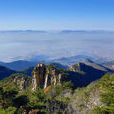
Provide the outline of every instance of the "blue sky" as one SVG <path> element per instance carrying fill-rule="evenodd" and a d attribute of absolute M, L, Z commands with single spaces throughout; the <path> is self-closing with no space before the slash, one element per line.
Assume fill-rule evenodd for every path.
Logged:
<path fill-rule="evenodd" d="M 64 30 L 62 29 L 88 30 L 114 30 L 114 0 L 0 0 L 0 30 L 23 30 L 27 29 L 38 30 Z"/>

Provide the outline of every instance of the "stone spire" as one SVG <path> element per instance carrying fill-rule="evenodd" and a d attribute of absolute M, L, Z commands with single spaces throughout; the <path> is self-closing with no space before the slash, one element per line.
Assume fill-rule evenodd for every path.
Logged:
<path fill-rule="evenodd" d="M 54 67 L 50 66 L 45 66 L 45 65 L 41 63 L 37 65 L 34 69 L 32 75 L 32 87 L 33 85 L 32 90 L 34 90 L 39 87 L 40 88 L 44 89 L 51 85 L 55 86 L 55 85 L 60 84 L 61 80 L 62 82 L 61 78 L 61 75 L 59 70 Z"/>
<path fill-rule="evenodd" d="M 32 75 L 32 80 L 33 88 L 32 89 L 34 90 L 38 87 L 43 88 L 45 80 L 46 66 L 43 64 L 41 63 L 37 65 L 34 69 Z"/>

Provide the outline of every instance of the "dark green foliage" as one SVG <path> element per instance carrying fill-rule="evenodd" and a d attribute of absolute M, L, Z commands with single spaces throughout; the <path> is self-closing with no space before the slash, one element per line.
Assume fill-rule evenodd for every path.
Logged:
<path fill-rule="evenodd" d="M 51 65 L 47 65 L 48 70 L 50 71 L 58 68 L 54 65 L 50 64 Z"/>
<path fill-rule="evenodd" d="M 57 67 L 58 68 L 63 69 L 67 69 L 69 67 L 67 65 L 63 65 L 59 63 L 54 62 L 50 64 L 53 65 Z"/>
<path fill-rule="evenodd" d="M 26 106 L 29 101 L 28 97 L 24 95 L 23 95 L 16 97 L 13 101 L 13 105 L 18 108 L 21 106 L 24 106 L 22 107 Z"/>
<path fill-rule="evenodd" d="M 75 94 L 74 92 L 72 99 L 71 97 L 71 101 L 70 101 L 73 107 L 75 106 L 74 110 L 76 110 L 78 114 L 79 112 L 84 113 L 82 112 L 88 110 L 88 113 L 91 114 L 114 114 L 114 75 L 107 73 L 107 74 L 103 76 L 100 80 L 93 83 L 92 83 L 86 87 L 84 88 L 82 88 L 76 89 Z"/>
<path fill-rule="evenodd" d="M 58 70 L 57 71 L 57 74 L 61 73 L 62 81 L 62 83 L 58 83 L 56 86 L 50 85 L 50 86 L 49 90 L 45 93 L 43 89 L 38 88 L 34 91 L 32 91 L 31 87 L 32 87 L 31 83 L 28 87 L 29 88 L 20 89 L 20 82 L 17 84 L 15 81 L 14 82 L 15 78 L 21 79 L 21 78 L 26 80 L 26 81 L 30 80 L 31 82 L 31 77 L 29 77 L 23 74 L 17 73 L 18 74 L 13 74 L 9 77 L 5 79 L 0 82 L 0 114 L 21 114 L 26 109 L 27 113 L 31 111 L 38 113 L 68 113 L 70 114 L 69 110 L 69 106 L 71 110 L 75 112 L 74 110 L 81 112 L 82 111 L 86 111 L 90 114 L 113 114 L 114 112 L 114 75 L 108 74 L 102 77 L 102 75 L 106 72 L 102 72 L 98 70 L 88 67 L 84 68 L 84 73 L 80 72 L 76 72 L 65 70 L 58 68 L 57 67 L 52 65 L 48 65 L 47 67 L 50 71 L 54 69 Z M 74 90 L 74 85 L 78 87 L 80 87 L 88 85 L 87 87 Z M 93 81 L 100 78 L 101 78 L 99 81 L 92 83 L 89 86 L 88 84 Z M 97 104 L 93 104 L 96 103 L 96 101 L 100 102 Z M 92 105 L 88 103 L 93 103 Z M 101 105 L 99 105 L 100 103 L 101 101 Z M 88 106 L 90 107 L 88 110 Z"/>
<path fill-rule="evenodd" d="M 68 82 L 64 82 L 63 85 L 64 88 L 70 89 L 74 88 L 74 84 L 70 81 Z"/>
<path fill-rule="evenodd" d="M 16 108 L 11 106 L 6 109 L 3 109 L 0 105 L 0 114 L 14 114 L 16 110 Z M 19 113 L 17 113 L 15 114 L 19 114 Z M 23 114 L 21 112 L 20 114 Z"/>
<path fill-rule="evenodd" d="M 16 90 L 6 90 L 8 91 L 1 89 L 3 88 L 0 88 L 1 92 L 0 93 L 0 106 L 4 107 L 2 108 L 7 108 L 13 105 L 13 101 L 15 97 L 18 93 Z"/>
<path fill-rule="evenodd" d="M 38 88 L 38 89 L 34 91 L 31 95 L 27 96 L 29 97 L 29 101 L 28 106 L 29 107 L 32 109 L 33 108 L 37 108 L 45 106 L 46 98 L 46 97 L 42 89 Z"/>
<path fill-rule="evenodd" d="M 106 106 L 104 108 L 105 111 L 110 113 L 114 113 L 114 75 L 107 74 L 100 80 L 99 85 L 102 90 L 100 94 L 101 98 L 101 100 Z"/>
<path fill-rule="evenodd" d="M 104 111 L 103 107 L 96 106 L 89 112 L 87 113 L 90 114 L 110 114 L 108 113 L 105 111 Z"/>

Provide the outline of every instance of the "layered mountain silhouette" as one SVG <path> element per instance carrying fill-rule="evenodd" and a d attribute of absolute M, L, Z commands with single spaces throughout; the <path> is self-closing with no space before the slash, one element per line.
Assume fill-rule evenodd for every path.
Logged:
<path fill-rule="evenodd" d="M 16 73 L 16 71 L 10 69 L 3 66 L 0 66 L 0 80 L 4 79 L 5 78 L 14 73 Z"/>
<path fill-rule="evenodd" d="M 108 71 L 107 69 L 106 72 L 103 68 L 103 71 L 100 66 L 96 68 L 92 66 L 88 65 L 84 63 L 79 63 L 75 64 L 71 66 L 69 71 L 68 72 L 69 75 L 67 79 L 69 80 L 67 81 L 72 81 L 75 86 L 78 87 L 82 87 L 86 86 L 92 82 L 97 80 L 101 78 L 105 73 L 110 72 L 110 70 Z"/>
<path fill-rule="evenodd" d="M 113 70 L 114 70 L 114 60 L 111 61 L 103 63 L 103 65 Z"/>
<path fill-rule="evenodd" d="M 72 81 L 74 83 L 75 87 L 79 87 L 86 86 L 93 81 L 95 81 L 100 78 L 106 73 L 108 72 L 112 72 L 114 71 L 110 69 L 94 62 L 89 59 L 86 59 L 82 61 L 73 65 L 71 65 L 68 69 L 68 66 L 61 65 L 60 63 L 51 63 L 51 65 L 55 66 L 61 69 L 64 69 L 67 74 L 68 72 L 68 75 L 66 79 L 68 81 Z M 37 63 L 34 62 L 34 63 L 26 61 L 17 61 L 15 62 L 10 63 L 8 64 L 4 64 L 7 66 L 21 71 L 12 70 L 6 67 L 2 66 L 0 66 L 0 80 L 5 78 L 9 76 L 14 73 L 21 73 L 25 74 L 29 76 L 32 76 L 32 72 L 34 68 L 34 67 Z M 15 66 L 19 66 L 18 68 Z M 30 67 L 27 66 L 31 65 L 30 66 Z"/>
<path fill-rule="evenodd" d="M 85 64 L 90 66 L 96 69 L 98 69 L 104 71 L 110 71 L 110 69 L 100 64 L 96 63 L 89 59 L 86 59 L 82 61 L 82 63 L 86 63 Z"/>
<path fill-rule="evenodd" d="M 0 62 L 0 65 L 4 66 L 13 70 L 19 71 L 23 70 L 28 67 L 31 67 L 37 65 L 37 62 L 31 61 L 20 60 L 11 62 L 8 63 Z"/>
<path fill-rule="evenodd" d="M 85 59 L 93 59 L 93 58 L 88 56 L 82 55 L 78 55 L 78 56 L 64 57 L 59 59 L 55 59 L 54 61 L 62 64 L 66 64 L 69 65 L 77 63 Z"/>
<path fill-rule="evenodd" d="M 83 60 L 87 60 L 85 61 L 89 60 L 89 61 L 91 60 L 95 62 L 100 63 L 100 64 L 104 62 L 105 60 L 100 58 L 96 58 L 96 59 L 90 56 L 82 55 L 78 55 L 69 57 L 65 57 L 57 59 L 54 59 L 50 58 L 47 56 L 39 55 L 41 56 L 33 56 L 30 60 L 26 59 L 28 60 L 15 60 L 12 62 L 7 62 L 9 63 L 4 62 L 0 62 L 0 65 L 3 66 L 4 66 L 13 70 L 20 71 L 29 67 L 32 67 L 36 65 L 42 61 L 44 61 L 45 64 L 55 64 L 55 65 L 60 67 L 61 68 L 65 69 L 69 67 L 68 66 L 76 63 L 81 62 L 79 61 L 86 62 Z"/>

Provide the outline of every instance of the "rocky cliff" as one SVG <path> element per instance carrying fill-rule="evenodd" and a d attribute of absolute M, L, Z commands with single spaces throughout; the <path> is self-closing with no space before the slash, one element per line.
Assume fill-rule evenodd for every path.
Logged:
<path fill-rule="evenodd" d="M 17 89 L 18 91 L 22 91 L 29 87 L 30 86 L 32 81 L 31 79 L 32 78 L 24 74 L 18 73 L 16 73 L 11 75 L 7 78 L 6 78 L 0 82 L 0 87 L 2 87 L 6 89 L 7 91 L 10 87 L 10 89 L 13 88 Z"/>
<path fill-rule="evenodd" d="M 59 84 L 61 84 L 62 80 L 62 75 L 60 70 L 55 67 L 51 65 L 49 65 L 47 66 L 41 63 L 37 65 L 34 69 L 32 75 L 32 83 L 33 87 L 32 90 L 34 90 L 39 87 L 39 88 L 43 88 L 44 89 L 50 85 L 54 85 L 52 86 Z"/>
<path fill-rule="evenodd" d="M 59 85 L 59 84 L 61 85 L 63 81 L 71 81 L 74 85 L 76 87 L 81 87 L 86 86 L 91 82 L 101 78 L 106 72 L 107 71 L 103 71 L 95 68 L 91 66 L 87 65 L 84 63 L 78 63 L 73 65 L 67 70 L 65 70 L 63 71 L 56 67 L 52 65 L 45 65 L 41 63 L 42 64 L 38 64 L 35 68 L 34 66 L 34 69 L 32 73 L 32 86 L 33 84 L 32 90 L 34 90 L 39 87 L 40 88 L 44 89 L 51 85 L 52 86 Z"/>
<path fill-rule="evenodd" d="M 12 77 L 13 79 L 13 81 L 20 90 L 21 91 L 27 88 L 31 85 L 31 78 L 28 78 L 30 77 L 23 75 L 25 74 L 19 74 L 17 73 L 16 75 Z"/>

